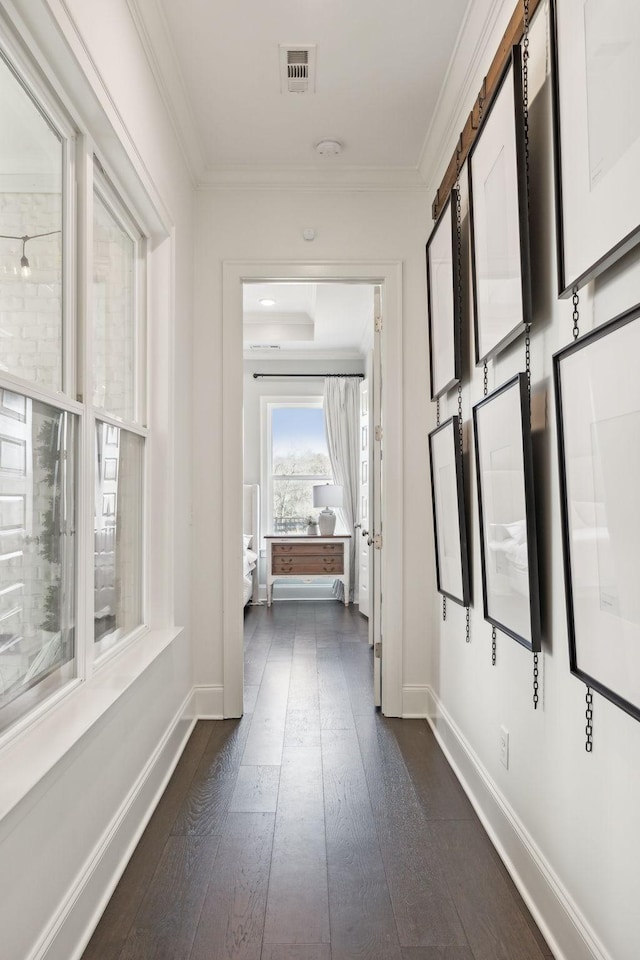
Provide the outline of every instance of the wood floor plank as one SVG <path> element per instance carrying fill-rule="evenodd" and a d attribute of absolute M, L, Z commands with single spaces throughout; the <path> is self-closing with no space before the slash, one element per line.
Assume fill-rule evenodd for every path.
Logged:
<path fill-rule="evenodd" d="M 439 747 L 426 721 L 420 720 L 390 720 L 389 723 L 415 787 L 418 796 L 428 819 L 476 819 L 475 813 L 464 791 Z"/>
<path fill-rule="evenodd" d="M 239 721 L 216 721 L 217 729 L 210 738 L 188 792 L 175 819 L 171 833 L 175 836 L 216 836 L 222 831 L 235 788 L 240 759 L 243 753 L 250 726 L 250 719 L 245 718 Z"/>
<path fill-rule="evenodd" d="M 445 874 L 475 960 L 540 960 L 544 956 L 511 891 L 511 881 L 507 882 L 494 860 L 489 840 L 478 821 L 431 821 Z"/>
<path fill-rule="evenodd" d="M 275 818 L 273 814 L 230 813 L 214 864 L 189 960 L 261 960 L 262 942 Z"/>
<path fill-rule="evenodd" d="M 286 749 L 283 758 L 264 937 L 265 943 L 328 943 L 330 938 L 324 811 L 322 785 L 322 763 L 320 747 L 294 747 Z"/>
<path fill-rule="evenodd" d="M 229 804 L 229 812 L 260 813 L 276 813 L 280 772 L 280 766 L 246 766 L 242 765 L 239 769 L 235 788 Z"/>
<path fill-rule="evenodd" d="M 383 717 L 357 717 L 356 724 L 374 818 L 398 931 L 399 942 L 403 947 L 422 946 L 468 945 L 455 905 L 446 884 L 429 824 L 420 805 L 388 721 Z"/>
<path fill-rule="evenodd" d="M 354 730 L 323 730 L 323 771 L 331 932 L 332 960 L 401 960 L 399 941 L 381 853 L 376 832 L 356 734 Z"/>
<path fill-rule="evenodd" d="M 411 947 L 402 949 L 402 960 L 475 960 L 470 947 L 440 946 L 438 947 Z"/>
<path fill-rule="evenodd" d="M 190 954 L 218 847 L 218 841 L 200 837 L 171 837 L 168 841 L 158 868 L 119 956 L 119 960 L 183 960 Z"/>
<path fill-rule="evenodd" d="M 329 943 L 330 937 L 325 835 L 323 823 L 311 819 L 303 820 L 286 819 L 277 821 L 274 841 L 264 938 L 265 943 L 305 943 L 310 942 Z"/>
<path fill-rule="evenodd" d="M 261 960 L 331 960 L 331 950 L 329 944 L 264 944 Z"/>

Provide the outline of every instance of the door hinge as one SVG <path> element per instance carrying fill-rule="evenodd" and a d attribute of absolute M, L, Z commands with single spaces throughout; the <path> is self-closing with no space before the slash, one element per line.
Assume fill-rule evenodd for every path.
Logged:
<path fill-rule="evenodd" d="M 376 316 L 374 324 L 375 333 L 381 333 L 383 329 L 383 320 L 381 316 Z"/>
<path fill-rule="evenodd" d="M 381 660 L 382 654 L 382 641 L 377 641 L 374 645 L 374 657 Z"/>
<path fill-rule="evenodd" d="M 381 442 L 383 438 L 383 430 L 382 426 L 377 425 L 375 428 L 374 434 L 376 443 L 377 442 Z"/>
<path fill-rule="evenodd" d="M 382 536 L 383 535 L 379 534 L 374 536 L 372 541 L 372 545 L 373 545 L 375 549 L 380 550 L 382 549 Z"/>

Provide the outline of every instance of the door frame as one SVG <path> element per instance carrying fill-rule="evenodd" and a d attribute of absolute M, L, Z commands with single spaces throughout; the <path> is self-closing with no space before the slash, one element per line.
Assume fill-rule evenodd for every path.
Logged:
<path fill-rule="evenodd" d="M 382 610 L 382 632 L 384 638 L 382 688 L 382 711 L 385 716 L 402 717 L 403 634 L 403 438 L 402 263 L 397 261 L 224 261 L 222 281 L 222 498 L 221 510 L 223 589 L 223 717 L 240 717 L 243 711 L 243 611 L 241 593 L 241 555 L 243 460 L 243 385 L 242 288 L 244 282 L 290 281 L 380 283 L 383 289 L 382 403 L 386 425 L 383 494 L 384 540 L 382 556 L 385 595 Z"/>

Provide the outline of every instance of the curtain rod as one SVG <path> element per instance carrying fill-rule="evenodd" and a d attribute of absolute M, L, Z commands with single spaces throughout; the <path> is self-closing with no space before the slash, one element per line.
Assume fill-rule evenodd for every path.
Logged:
<path fill-rule="evenodd" d="M 284 373 L 253 373 L 253 379 L 266 379 L 270 378 L 279 379 L 291 379 L 296 378 L 313 379 L 340 378 L 355 378 L 364 379 L 366 374 L 360 373 L 340 373 L 316 374 L 294 373 L 290 374 Z"/>

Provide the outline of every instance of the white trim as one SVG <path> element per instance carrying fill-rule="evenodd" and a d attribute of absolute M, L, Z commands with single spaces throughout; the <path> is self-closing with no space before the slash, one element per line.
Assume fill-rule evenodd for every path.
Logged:
<path fill-rule="evenodd" d="M 614 960 L 599 940 L 585 917 L 520 819 L 502 794 L 475 752 L 432 688 L 428 687 L 429 708 L 428 719 L 437 741 L 471 802 L 481 822 L 557 960 Z"/>
<path fill-rule="evenodd" d="M 405 719 L 426 719 L 428 716 L 429 700 L 429 686 L 425 684 L 405 684 L 403 687 L 403 708 L 402 717 Z"/>
<path fill-rule="evenodd" d="M 193 713 L 193 694 L 189 693 L 156 748 L 99 841 L 95 846 L 48 926 L 26 960 L 79 960 L 104 910 L 116 887 L 133 852 L 165 789 L 197 721 Z"/>
<path fill-rule="evenodd" d="M 224 261 L 223 267 L 222 368 L 222 492 L 223 618 L 223 661 L 224 717 L 237 717 L 242 714 L 243 652 L 242 636 L 241 551 L 243 464 L 242 435 L 243 380 L 242 321 L 242 282 L 247 281 L 293 280 L 384 283 L 385 295 L 384 345 L 382 352 L 384 421 L 390 425 L 385 438 L 385 474 L 383 490 L 384 536 L 383 552 L 385 595 L 383 607 L 384 662 L 382 699 L 382 712 L 388 716 L 402 716 L 403 596 L 403 465 L 402 264 L 396 261 L 313 262 L 297 261 Z"/>
<path fill-rule="evenodd" d="M 224 691 L 222 685 L 200 685 L 193 687 L 194 714 L 198 720 L 220 720 L 224 718 Z"/>

